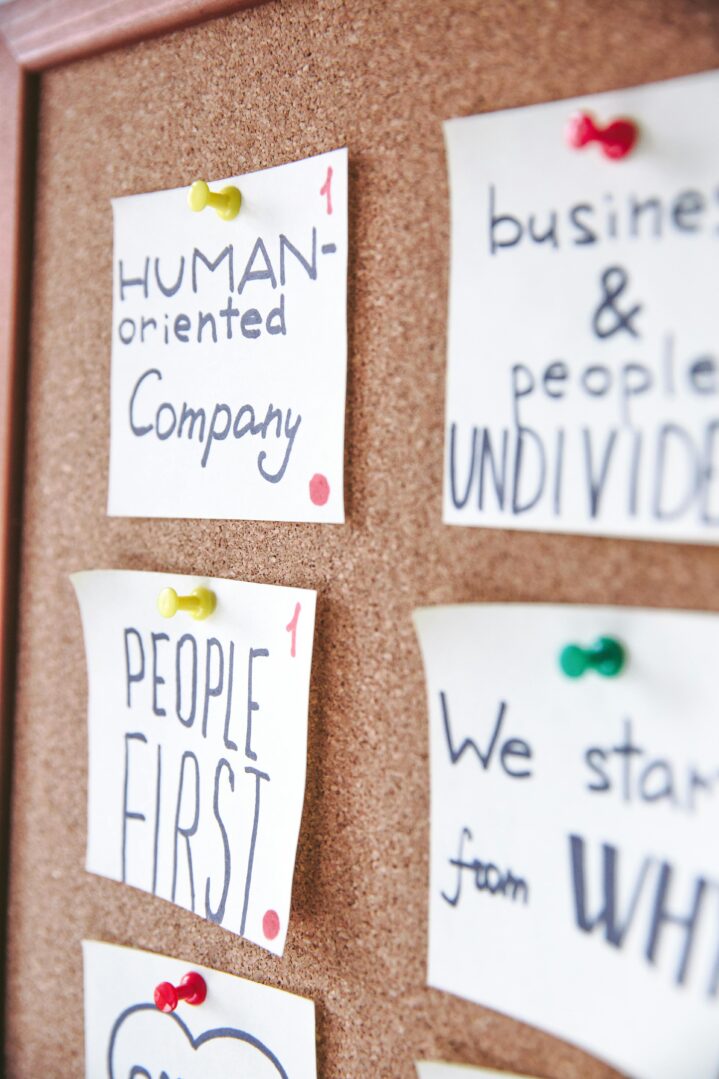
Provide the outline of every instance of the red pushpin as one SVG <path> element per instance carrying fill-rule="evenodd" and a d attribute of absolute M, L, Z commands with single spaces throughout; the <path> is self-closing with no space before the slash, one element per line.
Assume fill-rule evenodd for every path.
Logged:
<path fill-rule="evenodd" d="M 191 1005 L 200 1005 L 205 1001 L 207 994 L 207 987 L 204 979 L 198 972 L 192 971 L 183 976 L 178 986 L 174 986 L 168 982 L 162 982 L 154 989 L 154 1001 L 157 1008 L 164 1013 L 174 1012 L 180 1000 L 184 1000 Z"/>
<path fill-rule="evenodd" d="M 571 117 L 567 124 L 566 135 L 569 146 L 576 149 L 581 148 L 592 142 L 599 142 L 602 153 L 607 157 L 614 160 L 620 159 L 628 154 L 636 144 L 638 137 L 638 129 L 635 123 L 626 119 L 615 120 L 603 128 L 598 127 L 591 115 L 585 112 L 578 112 Z"/>

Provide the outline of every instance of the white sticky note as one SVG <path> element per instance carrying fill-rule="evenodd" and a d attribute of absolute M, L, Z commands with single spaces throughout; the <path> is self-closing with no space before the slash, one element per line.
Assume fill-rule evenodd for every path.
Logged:
<path fill-rule="evenodd" d="M 209 206 L 198 214 L 187 207 L 188 187 L 116 199 L 113 203 L 114 233 L 110 473 L 108 511 L 110 515 L 334 522 L 343 522 L 343 455 L 347 346 L 346 311 L 347 245 L 347 150 L 341 149 L 259 172 L 210 181 L 214 193 L 232 184 L 241 190 L 242 206 L 236 219 L 224 222 Z"/>
<path fill-rule="evenodd" d="M 719 540 L 719 307 L 716 303 L 718 200 L 716 178 L 719 153 L 719 73 L 712 72 L 636 88 L 450 121 L 445 124 L 451 196 L 451 251 L 444 499 L 445 523 L 712 543 Z M 607 159 L 594 144 L 579 150 L 568 147 L 564 129 L 577 111 L 589 111 L 600 125 L 624 116 L 639 124 L 637 147 L 621 161 Z"/>
<path fill-rule="evenodd" d="M 140 1077 L 181 1076 L 185 1079 L 244 1076 L 254 1079 L 316 1079 L 315 1024 L 314 1005 L 311 1000 L 192 963 L 134 949 L 90 940 L 83 941 L 85 1022 L 85 1074 L 87 1079 Z M 177 986 L 186 972 L 198 972 L 205 980 L 207 991 L 205 1002 L 194 1006 L 181 1001 L 174 1012 L 164 1013 L 156 1009 L 153 998 L 154 987 L 164 981 Z"/>
<path fill-rule="evenodd" d="M 87 870 L 174 902 L 278 954 L 283 952 L 290 910 L 291 889 L 305 787 L 308 701 L 316 593 L 309 590 L 167 574 L 121 571 L 90 571 L 72 575 L 81 610 L 87 660 L 89 752 Z M 201 584 L 216 595 L 216 611 L 201 622 L 180 611 L 171 619 L 164 619 L 157 610 L 157 595 L 167 586 L 184 596 Z"/>
<path fill-rule="evenodd" d="M 520 1076 L 514 1073 L 486 1068 L 426 1061 L 416 1063 L 416 1068 L 418 1075 L 418 1079 L 531 1079 L 527 1076 Z"/>
<path fill-rule="evenodd" d="M 716 696 L 719 615 L 567 606 L 467 605 L 418 610 L 415 615 L 428 686 L 431 766 L 431 826 L 428 984 L 507 1013 L 573 1042 L 643 1079 L 715 1079 L 719 1068 L 719 731 Z M 589 646 L 602 636 L 618 639 L 629 654 L 625 671 L 612 679 L 590 671 L 576 681 L 562 674 L 557 658 L 566 644 Z"/>

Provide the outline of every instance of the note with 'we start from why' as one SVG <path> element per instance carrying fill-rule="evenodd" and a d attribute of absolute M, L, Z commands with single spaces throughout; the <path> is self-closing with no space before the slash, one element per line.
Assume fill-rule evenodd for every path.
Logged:
<path fill-rule="evenodd" d="M 295 857 L 305 789 L 308 697 L 314 629 L 315 593 L 309 590 L 167 574 L 121 571 L 88 571 L 72 575 L 81 610 L 88 671 L 88 729 L 89 749 L 87 870 L 167 899 L 281 956 L 287 932 Z M 169 620 L 158 612 L 158 594 L 170 586 L 180 596 L 191 594 L 200 585 L 213 592 L 216 609 L 201 621 L 181 611 Z"/>
<path fill-rule="evenodd" d="M 715 614 L 565 606 L 469 605 L 420 609 L 414 614 L 426 672 L 430 725 L 431 823 L 428 984 L 527 1021 L 597 1054 L 638 1079 L 716 1079 L 719 1069 L 719 730 L 716 699 L 719 617 Z M 602 637 L 620 643 L 628 657 L 619 674 L 611 678 L 590 670 L 576 680 L 563 673 L 558 661 L 567 644 L 589 649 Z"/>
<path fill-rule="evenodd" d="M 346 311 L 347 245 L 347 150 L 340 149 L 297 162 L 210 183 L 213 195 L 233 186 L 241 193 L 240 211 L 233 220 L 223 220 L 210 205 L 195 213 L 188 205 L 188 187 L 114 199 L 114 238 L 110 469 L 108 510 L 111 515 L 333 522 L 344 521 L 343 456 L 347 348 Z"/>

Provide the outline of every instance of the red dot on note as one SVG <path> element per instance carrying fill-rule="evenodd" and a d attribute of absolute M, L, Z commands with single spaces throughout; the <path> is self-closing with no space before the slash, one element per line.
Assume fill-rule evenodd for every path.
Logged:
<path fill-rule="evenodd" d="M 330 487 L 327 479 L 324 475 L 317 473 L 311 479 L 309 484 L 310 496 L 312 503 L 319 506 L 325 505 L 328 500 L 330 492 Z"/>
<path fill-rule="evenodd" d="M 268 940 L 274 940 L 278 935 L 280 927 L 280 923 L 278 915 L 274 910 L 267 910 L 263 917 L 263 933 Z"/>

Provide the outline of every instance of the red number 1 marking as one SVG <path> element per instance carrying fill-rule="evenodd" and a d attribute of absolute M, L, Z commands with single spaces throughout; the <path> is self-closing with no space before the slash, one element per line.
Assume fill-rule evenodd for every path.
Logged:
<path fill-rule="evenodd" d="M 294 613 L 291 622 L 286 626 L 286 630 L 291 633 L 291 657 L 294 658 L 296 654 L 296 634 L 298 621 L 301 609 L 300 603 L 298 602 L 295 607 Z"/>
<path fill-rule="evenodd" d="M 324 183 L 319 192 L 321 196 L 326 195 L 327 201 L 327 212 L 330 216 L 333 212 L 331 196 L 331 184 L 333 172 L 332 167 L 328 166 L 326 178 Z"/>

